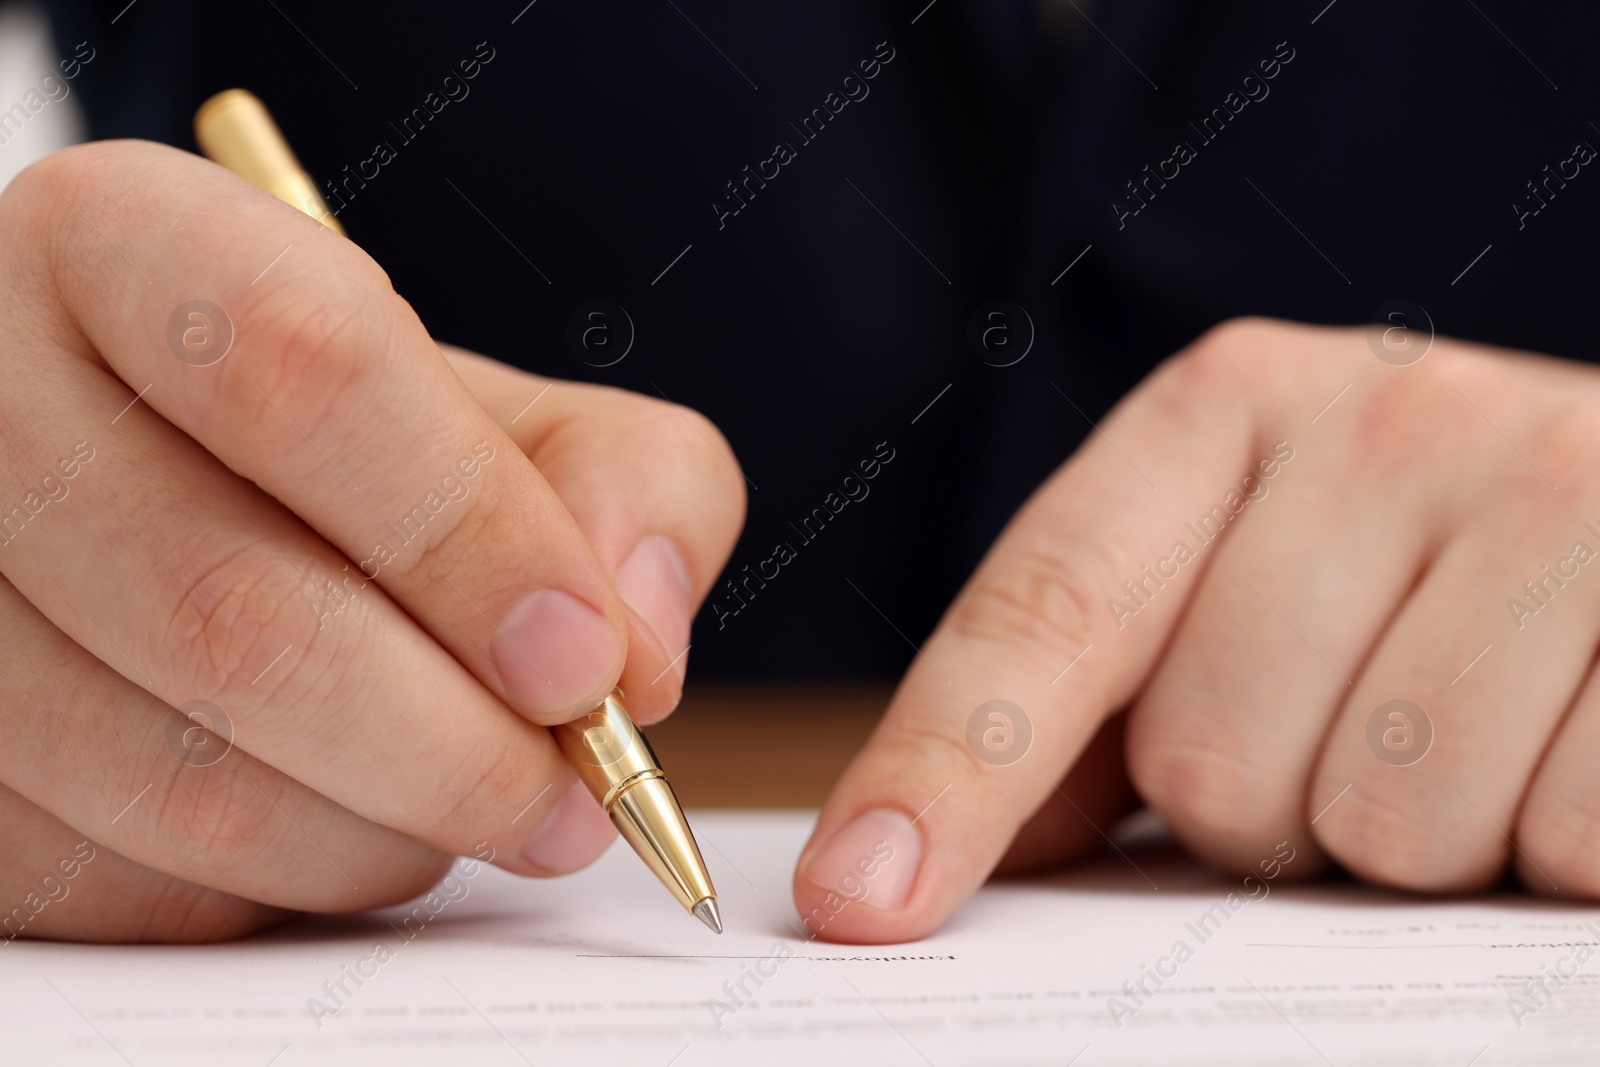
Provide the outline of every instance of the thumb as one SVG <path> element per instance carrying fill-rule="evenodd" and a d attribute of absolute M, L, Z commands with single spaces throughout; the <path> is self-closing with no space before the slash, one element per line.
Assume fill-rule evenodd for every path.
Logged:
<path fill-rule="evenodd" d="M 1178 561 L 1175 574 L 1157 575 L 1149 567 L 1173 556 L 1180 536 L 1192 548 L 1196 539 L 1184 527 L 1258 458 L 1249 395 L 1264 386 L 1232 374 L 1222 333 L 1250 335 L 1248 327 L 1232 327 L 1214 332 L 1163 366 L 1127 397 L 1014 517 L 918 654 L 873 735 L 836 786 L 797 865 L 793 894 L 809 933 L 826 939 L 875 943 L 912 940 L 936 929 L 989 875 L 1021 825 L 1049 798 L 1108 715 L 1129 702 L 1151 670 L 1209 556 L 1203 548 Z M 1138 612 L 1107 606 L 1114 597 Z"/>

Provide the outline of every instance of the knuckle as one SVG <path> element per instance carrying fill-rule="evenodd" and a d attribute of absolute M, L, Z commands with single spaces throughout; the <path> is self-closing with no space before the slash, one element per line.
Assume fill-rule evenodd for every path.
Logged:
<path fill-rule="evenodd" d="M 1250 317 L 1228 320 L 1213 326 L 1180 351 L 1162 362 L 1128 398 L 1160 414 L 1161 420 L 1186 433 L 1212 433 L 1216 411 L 1236 411 L 1243 399 L 1259 396 L 1265 382 L 1282 374 L 1285 325 L 1270 319 Z"/>
<path fill-rule="evenodd" d="M 292 830 L 261 791 L 251 785 L 253 778 L 242 755 L 231 767 L 196 768 L 169 757 L 162 764 L 171 768 L 160 784 L 156 817 L 147 824 L 155 828 L 151 847 L 183 876 L 204 880 L 208 873 L 237 868 L 246 858 L 270 855 L 294 843 L 287 839 Z"/>
<path fill-rule="evenodd" d="M 228 313 L 234 316 L 235 348 L 249 350 L 250 373 L 226 373 L 219 376 L 214 414 L 219 430 L 250 426 L 270 441 L 282 441 L 288 446 L 303 445 L 301 434 L 318 441 L 322 430 L 339 424 L 352 405 L 369 403 L 379 395 L 379 384 L 389 369 L 394 321 L 385 311 L 375 270 L 363 270 L 356 261 L 343 260 L 291 277 Z"/>
<path fill-rule="evenodd" d="M 1175 825 L 1177 829 L 1211 845 L 1225 847 L 1234 842 L 1257 842 L 1283 826 L 1282 812 L 1262 800 L 1263 771 L 1217 738 L 1175 732 L 1170 723 L 1162 725 L 1160 734 L 1137 728 L 1131 731 L 1126 749 L 1129 774 L 1140 794 L 1151 807 Z"/>
<path fill-rule="evenodd" d="M 31 243 L 36 231 L 26 226 L 30 220 L 61 220 L 70 209 L 58 194 L 71 179 L 72 170 L 65 156 L 75 150 L 68 149 L 44 157 L 30 164 L 16 174 L 0 193 L 0 217 L 6 221 L 2 231 L 8 234 L 26 234 L 25 243 Z M 57 206 L 51 208 L 52 199 Z"/>
<path fill-rule="evenodd" d="M 1281 346 L 1283 327 L 1268 319 L 1257 317 L 1243 317 L 1223 321 L 1211 327 L 1170 361 L 1185 376 L 1226 385 L 1258 377 L 1263 363 L 1271 359 Z"/>
<path fill-rule="evenodd" d="M 103 143 L 91 143 L 61 150 L 37 160 L 16 174 L 0 193 L 0 232 L 9 248 L 34 251 L 33 258 L 8 253 L 5 261 L 12 266 L 31 261 L 37 265 L 42 262 L 37 252 L 51 250 L 57 235 L 69 225 L 73 214 L 72 203 L 84 201 L 83 174 L 97 159 L 103 159 L 111 147 Z M 57 270 L 71 270 L 74 265 L 72 257 L 51 257 Z"/>
<path fill-rule="evenodd" d="M 127 142 L 89 142 L 54 152 L 32 163 L 16 174 L 5 190 L 5 199 L 26 203 L 55 200 L 60 206 L 60 210 L 50 212 L 50 217 L 59 217 L 71 211 L 70 205 L 62 201 L 62 195 L 75 200 L 75 194 L 83 183 L 85 173 L 104 164 L 127 164 L 130 151 L 139 147 Z"/>
<path fill-rule="evenodd" d="M 1002 806 L 986 802 L 1001 789 L 995 778 L 973 753 L 957 719 L 953 722 L 914 714 L 887 719 L 882 735 L 871 742 L 872 758 L 869 791 L 905 798 L 906 803 L 919 804 L 933 800 L 945 783 L 959 783 L 960 795 L 980 810 Z M 927 810 L 925 817 L 936 824 L 943 815 L 937 803 Z"/>
<path fill-rule="evenodd" d="M 178 591 L 161 647 L 171 649 L 173 682 L 179 691 L 200 694 L 241 692 L 248 689 L 262 667 L 283 653 L 277 678 L 290 678 L 307 659 L 318 636 L 320 620 L 309 594 L 308 560 L 291 556 L 263 538 L 207 560 L 196 550 L 174 583 Z"/>
<path fill-rule="evenodd" d="M 436 882 L 451 858 L 419 847 L 374 863 L 370 846 L 337 849 L 330 843 L 339 833 L 328 817 L 338 812 L 311 792 L 241 752 L 238 757 L 210 767 L 192 767 L 169 758 L 163 765 L 173 768 L 165 776 L 155 775 L 160 791 L 154 818 L 139 821 L 149 836 L 146 843 L 160 868 L 190 882 L 213 884 L 220 879 L 253 887 L 264 898 L 318 911 L 339 912 L 383 906 L 413 897 Z M 159 939 L 184 939 L 167 931 Z"/>
<path fill-rule="evenodd" d="M 1554 787 L 1537 787 L 1530 797 L 1519 820 L 1515 837 L 1526 861 L 1534 870 L 1523 879 L 1534 889 L 1548 888 L 1550 884 L 1561 886 L 1563 892 L 1587 896 L 1600 895 L 1600 796 Z"/>
<path fill-rule="evenodd" d="M 1596 470 L 1594 459 L 1600 452 L 1600 405 L 1587 397 L 1565 401 L 1545 419 L 1534 445 L 1534 452 L 1539 458 L 1541 468 L 1546 470 L 1557 484 L 1580 492 L 1586 501 L 1591 502 L 1600 497 L 1600 471 Z"/>
<path fill-rule="evenodd" d="M 146 942 L 201 944 L 228 941 L 262 929 L 276 921 L 279 913 L 268 907 L 199 885 L 168 877 L 154 891 L 147 904 L 142 908 L 143 922 L 135 940 Z"/>
<path fill-rule="evenodd" d="M 485 751 L 481 746 L 471 750 L 435 794 L 433 800 L 435 815 L 423 816 L 425 829 L 418 835 L 426 840 L 444 843 L 463 851 L 474 841 L 502 839 L 509 828 L 508 809 L 515 810 L 514 799 L 523 796 L 536 775 L 536 768 L 522 735 L 516 734 L 493 751 Z M 561 790 L 547 781 L 553 775 L 546 775 L 547 783 L 533 787 L 536 792 L 548 789 L 549 803 L 560 803 Z"/>
<path fill-rule="evenodd" d="M 165 188 L 169 182 L 147 180 L 182 154 L 171 148 L 147 142 L 126 140 L 89 142 L 64 148 L 41 158 L 18 173 L 0 193 L 0 242 L 35 253 L 32 257 L 6 256 L 7 267 L 31 261 L 59 277 L 85 275 L 91 268 L 85 256 L 72 254 L 68 242 L 80 239 L 76 227 L 82 227 L 88 240 L 103 241 L 89 230 L 77 212 L 97 218 L 139 210 L 138 203 L 152 189 Z"/>
<path fill-rule="evenodd" d="M 1396 453 L 1419 457 L 1416 466 L 1426 462 L 1422 457 L 1459 463 L 1462 447 L 1481 449 L 1493 434 L 1485 436 L 1482 418 L 1463 397 L 1481 393 L 1473 384 L 1456 384 L 1464 377 L 1462 360 L 1443 345 L 1436 345 L 1423 360 L 1403 368 L 1404 372 L 1382 376 L 1383 388 L 1368 391 L 1360 402 L 1355 431 L 1347 441 L 1367 471 L 1381 471 L 1392 465 Z M 1497 449 L 1505 446 L 1497 438 L 1493 443 Z"/>
<path fill-rule="evenodd" d="M 1496 878 L 1504 866 L 1506 850 L 1497 846 L 1498 836 L 1463 802 L 1464 814 L 1442 811 L 1435 804 L 1358 782 L 1332 812 L 1311 827 L 1313 837 L 1330 856 L 1361 877 L 1382 884 L 1423 892 L 1455 891 L 1479 887 Z"/>
<path fill-rule="evenodd" d="M 1087 644 L 1105 610 L 1103 597 L 1116 588 L 1112 563 L 1098 552 L 1081 545 L 1069 547 L 1041 533 L 1024 533 L 993 561 L 984 565 L 951 607 L 948 625 L 953 634 L 978 641 L 1062 650 Z"/>
<path fill-rule="evenodd" d="M 461 504 L 431 510 L 420 491 L 408 510 L 400 510 L 398 521 L 409 532 L 414 525 L 418 530 L 414 544 L 407 544 L 404 551 L 392 553 L 381 567 L 386 580 L 399 579 L 419 597 L 435 602 L 446 593 L 449 599 L 459 600 L 459 595 L 447 585 L 452 578 L 459 578 L 461 569 L 483 545 L 495 543 L 494 528 L 497 521 L 502 521 L 494 494 L 468 488 L 460 498 Z M 429 490 L 429 497 L 454 500 L 458 498 L 441 496 L 437 490 Z"/>
<path fill-rule="evenodd" d="M 953 727 L 930 721 L 920 716 L 912 716 L 895 722 L 890 736 L 896 745 L 911 749 L 917 754 L 918 760 L 914 765 L 923 768 L 931 766 L 953 769 L 976 767 L 976 762 L 963 734 Z"/>
<path fill-rule="evenodd" d="M 724 499 L 736 500 L 742 515 L 745 498 L 745 484 L 743 474 L 729 442 L 711 419 L 691 408 L 641 396 L 641 406 L 635 420 L 652 449 L 663 449 L 662 458 L 692 477 L 697 484 L 713 487 Z"/>

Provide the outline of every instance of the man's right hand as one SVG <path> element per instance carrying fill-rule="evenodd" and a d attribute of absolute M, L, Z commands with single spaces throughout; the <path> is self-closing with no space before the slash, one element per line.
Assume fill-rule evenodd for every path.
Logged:
<path fill-rule="evenodd" d="M 6 935 L 105 940 L 207 940 L 249 932 L 290 910 L 345 911 L 404 900 L 428 888 L 457 854 L 478 855 L 520 875 L 560 874 L 588 863 L 611 841 L 610 824 L 561 759 L 546 727 L 578 716 L 621 682 L 637 718 L 658 720 L 677 703 L 690 619 L 727 557 L 743 516 L 743 479 L 715 428 L 694 413 L 614 390 L 560 383 L 536 403 L 545 380 L 455 357 L 465 383 L 381 270 L 359 248 L 210 163 L 166 147 L 122 141 L 70 148 L 22 173 L 0 200 L 0 607 L 0 921 Z"/>

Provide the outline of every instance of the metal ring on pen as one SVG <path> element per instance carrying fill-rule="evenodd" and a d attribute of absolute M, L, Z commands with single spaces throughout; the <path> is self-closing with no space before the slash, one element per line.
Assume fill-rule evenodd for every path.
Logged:
<path fill-rule="evenodd" d="M 604 810 L 609 814 L 614 803 L 621 794 L 636 783 L 655 778 L 663 778 L 665 774 L 658 768 L 647 768 L 633 774 L 609 788 L 601 802 Z"/>

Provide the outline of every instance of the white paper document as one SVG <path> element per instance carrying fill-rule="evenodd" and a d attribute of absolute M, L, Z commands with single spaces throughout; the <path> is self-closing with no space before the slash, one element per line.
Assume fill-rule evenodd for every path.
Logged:
<path fill-rule="evenodd" d="M 720 893 L 726 933 L 718 938 L 682 910 L 622 844 L 581 875 L 549 882 L 522 881 L 489 868 L 460 868 L 425 902 L 351 918 L 315 918 L 246 942 L 205 947 L 104 947 L 22 942 L 0 945 L 0 1064 L 276 1066 L 440 1063 L 700 1067 L 740 1064 L 912 1067 L 1171 1064 L 1438 1065 L 1448 1067 L 1600 1063 L 1600 910 L 1505 894 L 1465 901 L 1428 901 L 1342 883 L 1306 887 L 1213 875 L 1168 849 L 1109 856 L 1062 874 L 987 886 L 938 933 L 913 945 L 839 946 L 810 938 L 789 898 L 792 864 L 812 825 L 810 813 L 710 813 L 690 816 Z"/>

